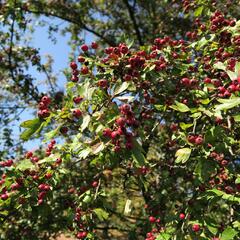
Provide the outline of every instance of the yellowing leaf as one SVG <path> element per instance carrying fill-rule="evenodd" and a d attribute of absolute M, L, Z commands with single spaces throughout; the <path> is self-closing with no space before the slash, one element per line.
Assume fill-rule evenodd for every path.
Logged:
<path fill-rule="evenodd" d="M 189 158 L 191 154 L 191 149 L 189 148 L 184 148 L 177 150 L 177 151 L 175 155 L 175 157 L 177 157 L 175 161 L 177 163 L 185 163 Z"/>

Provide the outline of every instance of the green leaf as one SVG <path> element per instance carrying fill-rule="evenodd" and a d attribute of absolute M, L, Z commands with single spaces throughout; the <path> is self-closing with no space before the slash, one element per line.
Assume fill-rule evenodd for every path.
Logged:
<path fill-rule="evenodd" d="M 85 159 L 91 152 L 91 148 L 88 148 L 81 150 L 79 153 L 78 157 L 81 159 Z"/>
<path fill-rule="evenodd" d="M 60 157 L 60 154 L 58 153 L 54 154 L 52 154 L 49 156 L 42 159 L 38 161 L 39 164 L 46 163 L 53 163 L 57 160 L 56 159 Z"/>
<path fill-rule="evenodd" d="M 39 132 L 40 128 L 41 130 L 42 121 L 38 118 L 32 120 L 28 120 L 24 122 L 19 126 L 21 126 L 27 129 L 25 130 L 20 134 L 20 138 L 26 141 L 27 140 L 31 137 L 34 133 Z"/>
<path fill-rule="evenodd" d="M 171 236 L 170 234 L 166 233 L 161 233 L 157 236 L 156 240 L 170 240 Z"/>
<path fill-rule="evenodd" d="M 90 115 L 85 115 L 83 118 L 83 120 L 81 126 L 81 131 L 83 131 L 87 128 L 89 124 L 91 119 Z"/>
<path fill-rule="evenodd" d="M 40 119 L 38 118 L 34 118 L 36 119 L 28 120 L 27 120 L 21 123 L 20 126 L 21 127 L 26 128 L 30 128 L 34 127 L 34 126 L 39 124 Z"/>
<path fill-rule="evenodd" d="M 187 124 L 183 122 L 181 122 L 180 125 L 181 129 L 185 130 L 193 126 L 192 122 L 191 124 Z"/>
<path fill-rule="evenodd" d="M 240 114 L 236 115 L 233 116 L 235 122 L 240 122 Z"/>
<path fill-rule="evenodd" d="M 220 239 L 223 240 L 233 240 L 234 238 L 238 233 L 236 230 L 230 227 L 227 227 L 223 232 L 221 235 Z"/>
<path fill-rule="evenodd" d="M 117 95 L 123 92 L 128 88 L 129 84 L 129 82 L 123 82 L 122 84 L 115 89 L 114 94 L 115 95 Z"/>
<path fill-rule="evenodd" d="M 194 12 L 194 16 L 198 17 L 199 16 L 201 15 L 204 8 L 204 6 L 201 6 L 197 8 Z"/>
<path fill-rule="evenodd" d="M 93 154 L 97 154 L 103 150 L 105 146 L 103 142 L 100 142 L 92 146 L 92 152 Z"/>
<path fill-rule="evenodd" d="M 237 62 L 235 66 L 235 73 L 238 75 L 240 75 L 240 62 Z"/>
<path fill-rule="evenodd" d="M 24 171 L 28 169 L 34 169 L 35 167 L 35 166 L 29 159 L 25 159 L 21 161 L 20 162 L 16 167 L 16 169 L 21 170 L 19 171 Z"/>
<path fill-rule="evenodd" d="M 51 131 L 44 134 L 45 138 L 45 141 L 47 141 L 51 139 L 59 132 L 60 126 L 55 129 Z"/>
<path fill-rule="evenodd" d="M 197 164 L 194 172 L 198 177 L 201 182 L 205 182 L 205 181 L 209 180 L 210 176 L 216 173 L 217 169 L 216 165 L 213 161 L 209 161 L 206 159 L 200 159 Z"/>
<path fill-rule="evenodd" d="M 240 97 L 235 97 L 237 98 L 225 99 L 218 99 L 219 102 L 223 104 L 218 105 L 215 107 L 215 111 L 218 111 L 230 109 L 235 107 L 239 105 L 240 105 Z"/>
<path fill-rule="evenodd" d="M 236 180 L 235 179 L 235 184 L 240 184 L 240 175 L 238 173 Z"/>
<path fill-rule="evenodd" d="M 110 214 L 101 208 L 97 208 L 92 211 L 97 215 L 97 216 L 100 221 L 103 221 L 108 219 L 109 215 Z"/>
<path fill-rule="evenodd" d="M 127 199 L 125 204 L 124 211 L 124 215 L 128 215 L 131 211 L 132 210 L 131 205 L 132 201 L 129 199 Z"/>
<path fill-rule="evenodd" d="M 238 76 L 237 73 L 233 72 L 229 70 L 227 71 L 226 71 L 229 77 L 232 81 L 236 79 L 237 79 Z"/>
<path fill-rule="evenodd" d="M 185 163 L 189 158 L 191 154 L 191 149 L 189 148 L 184 148 L 177 150 L 177 151 L 175 155 L 175 157 L 177 157 L 175 161 L 177 163 Z"/>
<path fill-rule="evenodd" d="M 226 66 L 223 64 L 225 63 L 219 62 L 216 63 L 212 66 L 216 69 L 224 70 L 225 71 L 226 70 Z"/>
<path fill-rule="evenodd" d="M 171 108 L 177 111 L 183 112 L 187 112 L 190 111 L 189 107 L 186 105 L 182 103 L 175 101 L 176 105 L 169 106 L 171 107 Z"/>
<path fill-rule="evenodd" d="M 138 143 L 135 140 L 134 145 L 134 146 L 132 150 L 132 157 L 135 162 L 138 166 L 145 166 L 147 161 L 146 160 L 144 154 L 142 152 L 141 148 L 140 148 Z"/>

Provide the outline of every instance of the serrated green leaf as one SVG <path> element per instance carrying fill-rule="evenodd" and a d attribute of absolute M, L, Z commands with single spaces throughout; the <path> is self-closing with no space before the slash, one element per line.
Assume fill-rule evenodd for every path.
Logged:
<path fill-rule="evenodd" d="M 180 125 L 181 129 L 185 130 L 193 126 L 192 122 L 191 124 L 187 124 L 183 122 L 181 122 Z"/>
<path fill-rule="evenodd" d="M 189 107 L 186 105 L 182 103 L 175 101 L 176 105 L 173 105 L 169 107 L 177 111 L 182 112 L 186 112 L 190 111 Z"/>
<path fill-rule="evenodd" d="M 189 158 L 191 154 L 191 149 L 189 148 L 184 148 L 177 150 L 177 151 L 175 155 L 175 157 L 177 157 L 175 161 L 177 163 L 186 163 L 184 162 L 188 161 Z"/>
<path fill-rule="evenodd" d="M 36 119 L 28 120 L 27 120 L 21 123 L 20 126 L 21 127 L 26 128 L 30 128 L 34 127 L 34 126 L 39 124 L 40 120 L 39 118 L 34 118 Z"/>
<path fill-rule="evenodd" d="M 88 126 L 91 120 L 91 119 L 90 115 L 85 115 L 83 118 L 83 120 L 81 126 L 81 131 L 84 131 Z"/>
<path fill-rule="evenodd" d="M 97 215 L 97 216 L 100 221 L 103 221 L 108 219 L 109 215 L 110 214 L 103 209 L 101 208 L 97 208 L 92 211 Z"/>
<path fill-rule="evenodd" d="M 34 169 L 35 167 L 35 165 L 28 159 L 23 159 L 25 160 L 20 161 L 18 165 L 17 164 L 16 169 L 21 170 L 19 171 L 24 171 L 28 169 Z"/>
<path fill-rule="evenodd" d="M 204 8 L 204 6 L 201 6 L 197 8 L 194 12 L 194 16 L 198 17 L 199 16 L 201 15 Z"/>
<path fill-rule="evenodd" d="M 234 238 L 238 233 L 236 230 L 230 227 L 227 227 L 222 233 L 220 239 L 223 240 L 233 240 Z"/>
<path fill-rule="evenodd" d="M 171 236 L 170 234 L 166 233 L 161 233 L 157 236 L 156 240 L 170 240 Z"/>
<path fill-rule="evenodd" d="M 219 102 L 223 104 L 220 104 L 216 106 L 215 107 L 215 111 L 218 111 L 230 109 L 235 107 L 239 105 L 240 105 L 240 97 L 236 97 L 238 98 L 224 99 L 218 99 Z"/>
<path fill-rule="evenodd" d="M 115 95 L 117 95 L 123 92 L 128 88 L 129 84 L 129 82 L 123 82 L 122 84 L 115 89 L 114 94 Z"/>
<path fill-rule="evenodd" d="M 93 154 L 97 154 L 102 151 L 105 147 L 104 143 L 102 142 L 100 142 L 96 144 L 92 146 L 91 145 L 92 151 Z"/>
<path fill-rule="evenodd" d="M 26 141 L 27 140 L 35 133 L 39 132 L 40 131 L 42 127 L 42 123 L 44 123 L 38 118 L 32 120 L 28 120 L 24 122 L 19 126 L 21 126 L 27 129 L 23 131 L 20 135 L 20 137 L 21 139 Z"/>
<path fill-rule="evenodd" d="M 225 63 L 219 62 L 216 63 L 212 66 L 216 69 L 224 70 L 225 71 L 226 70 L 226 66 L 223 64 Z"/>

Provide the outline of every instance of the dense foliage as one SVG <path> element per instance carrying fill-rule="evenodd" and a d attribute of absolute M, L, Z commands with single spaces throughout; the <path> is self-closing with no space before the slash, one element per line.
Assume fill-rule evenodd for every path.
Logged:
<path fill-rule="evenodd" d="M 184 36 L 167 36 L 155 38 L 151 45 L 137 47 L 131 42 L 121 43 L 116 46 L 103 47 L 94 41 L 90 46 L 85 44 L 81 45 L 81 55 L 71 61 L 67 75 L 69 80 L 66 87 L 66 94 L 59 100 L 50 95 L 43 96 L 39 102 L 36 118 L 22 123 L 21 127 L 26 130 L 20 136 L 24 141 L 41 136 L 47 145 L 45 150 L 29 151 L 22 157 L 1 161 L 2 176 L 0 181 L 1 239 L 47 239 L 60 232 L 70 232 L 76 239 L 138 239 L 155 240 L 174 239 L 231 240 L 240 238 L 240 225 L 239 206 L 240 200 L 239 145 L 240 116 L 238 112 L 240 103 L 240 21 L 212 7 L 208 8 L 204 0 L 194 5 L 184 0 L 184 8 L 194 25 Z"/>

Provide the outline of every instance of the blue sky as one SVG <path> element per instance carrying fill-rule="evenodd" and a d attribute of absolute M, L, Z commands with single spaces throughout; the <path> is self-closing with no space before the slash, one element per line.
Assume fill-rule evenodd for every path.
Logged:
<path fill-rule="evenodd" d="M 59 90 L 63 90 L 66 83 L 66 79 L 62 72 L 64 68 L 68 67 L 69 63 L 69 54 L 71 51 L 70 47 L 68 44 L 70 37 L 70 33 L 63 37 L 60 33 L 55 33 L 56 35 L 57 42 L 55 45 L 48 37 L 48 27 L 37 26 L 32 36 L 32 43 L 31 45 L 40 50 L 40 54 L 43 60 L 45 55 L 47 54 L 51 55 L 54 61 L 53 66 L 54 73 L 57 73 L 57 85 Z M 25 110 L 21 117 L 20 121 L 13 122 L 14 128 L 14 136 L 15 134 L 17 139 L 19 136 L 20 130 L 18 126 L 23 121 L 34 118 L 31 111 Z M 39 140 L 32 141 L 32 140 L 25 143 L 25 147 L 29 150 L 33 150 L 37 148 L 40 143 Z M 32 68 L 30 68 L 29 73 L 38 80 L 45 79 L 45 77 Z M 56 19 L 50 19 L 46 17 L 43 17 L 39 19 L 42 20 L 47 21 L 51 24 L 58 24 L 63 22 Z M 93 36 L 87 33 L 84 33 L 83 36 L 86 43 L 88 44 L 92 42 L 94 38 Z M 42 85 L 37 86 L 41 92 L 45 92 L 48 90 Z"/>

